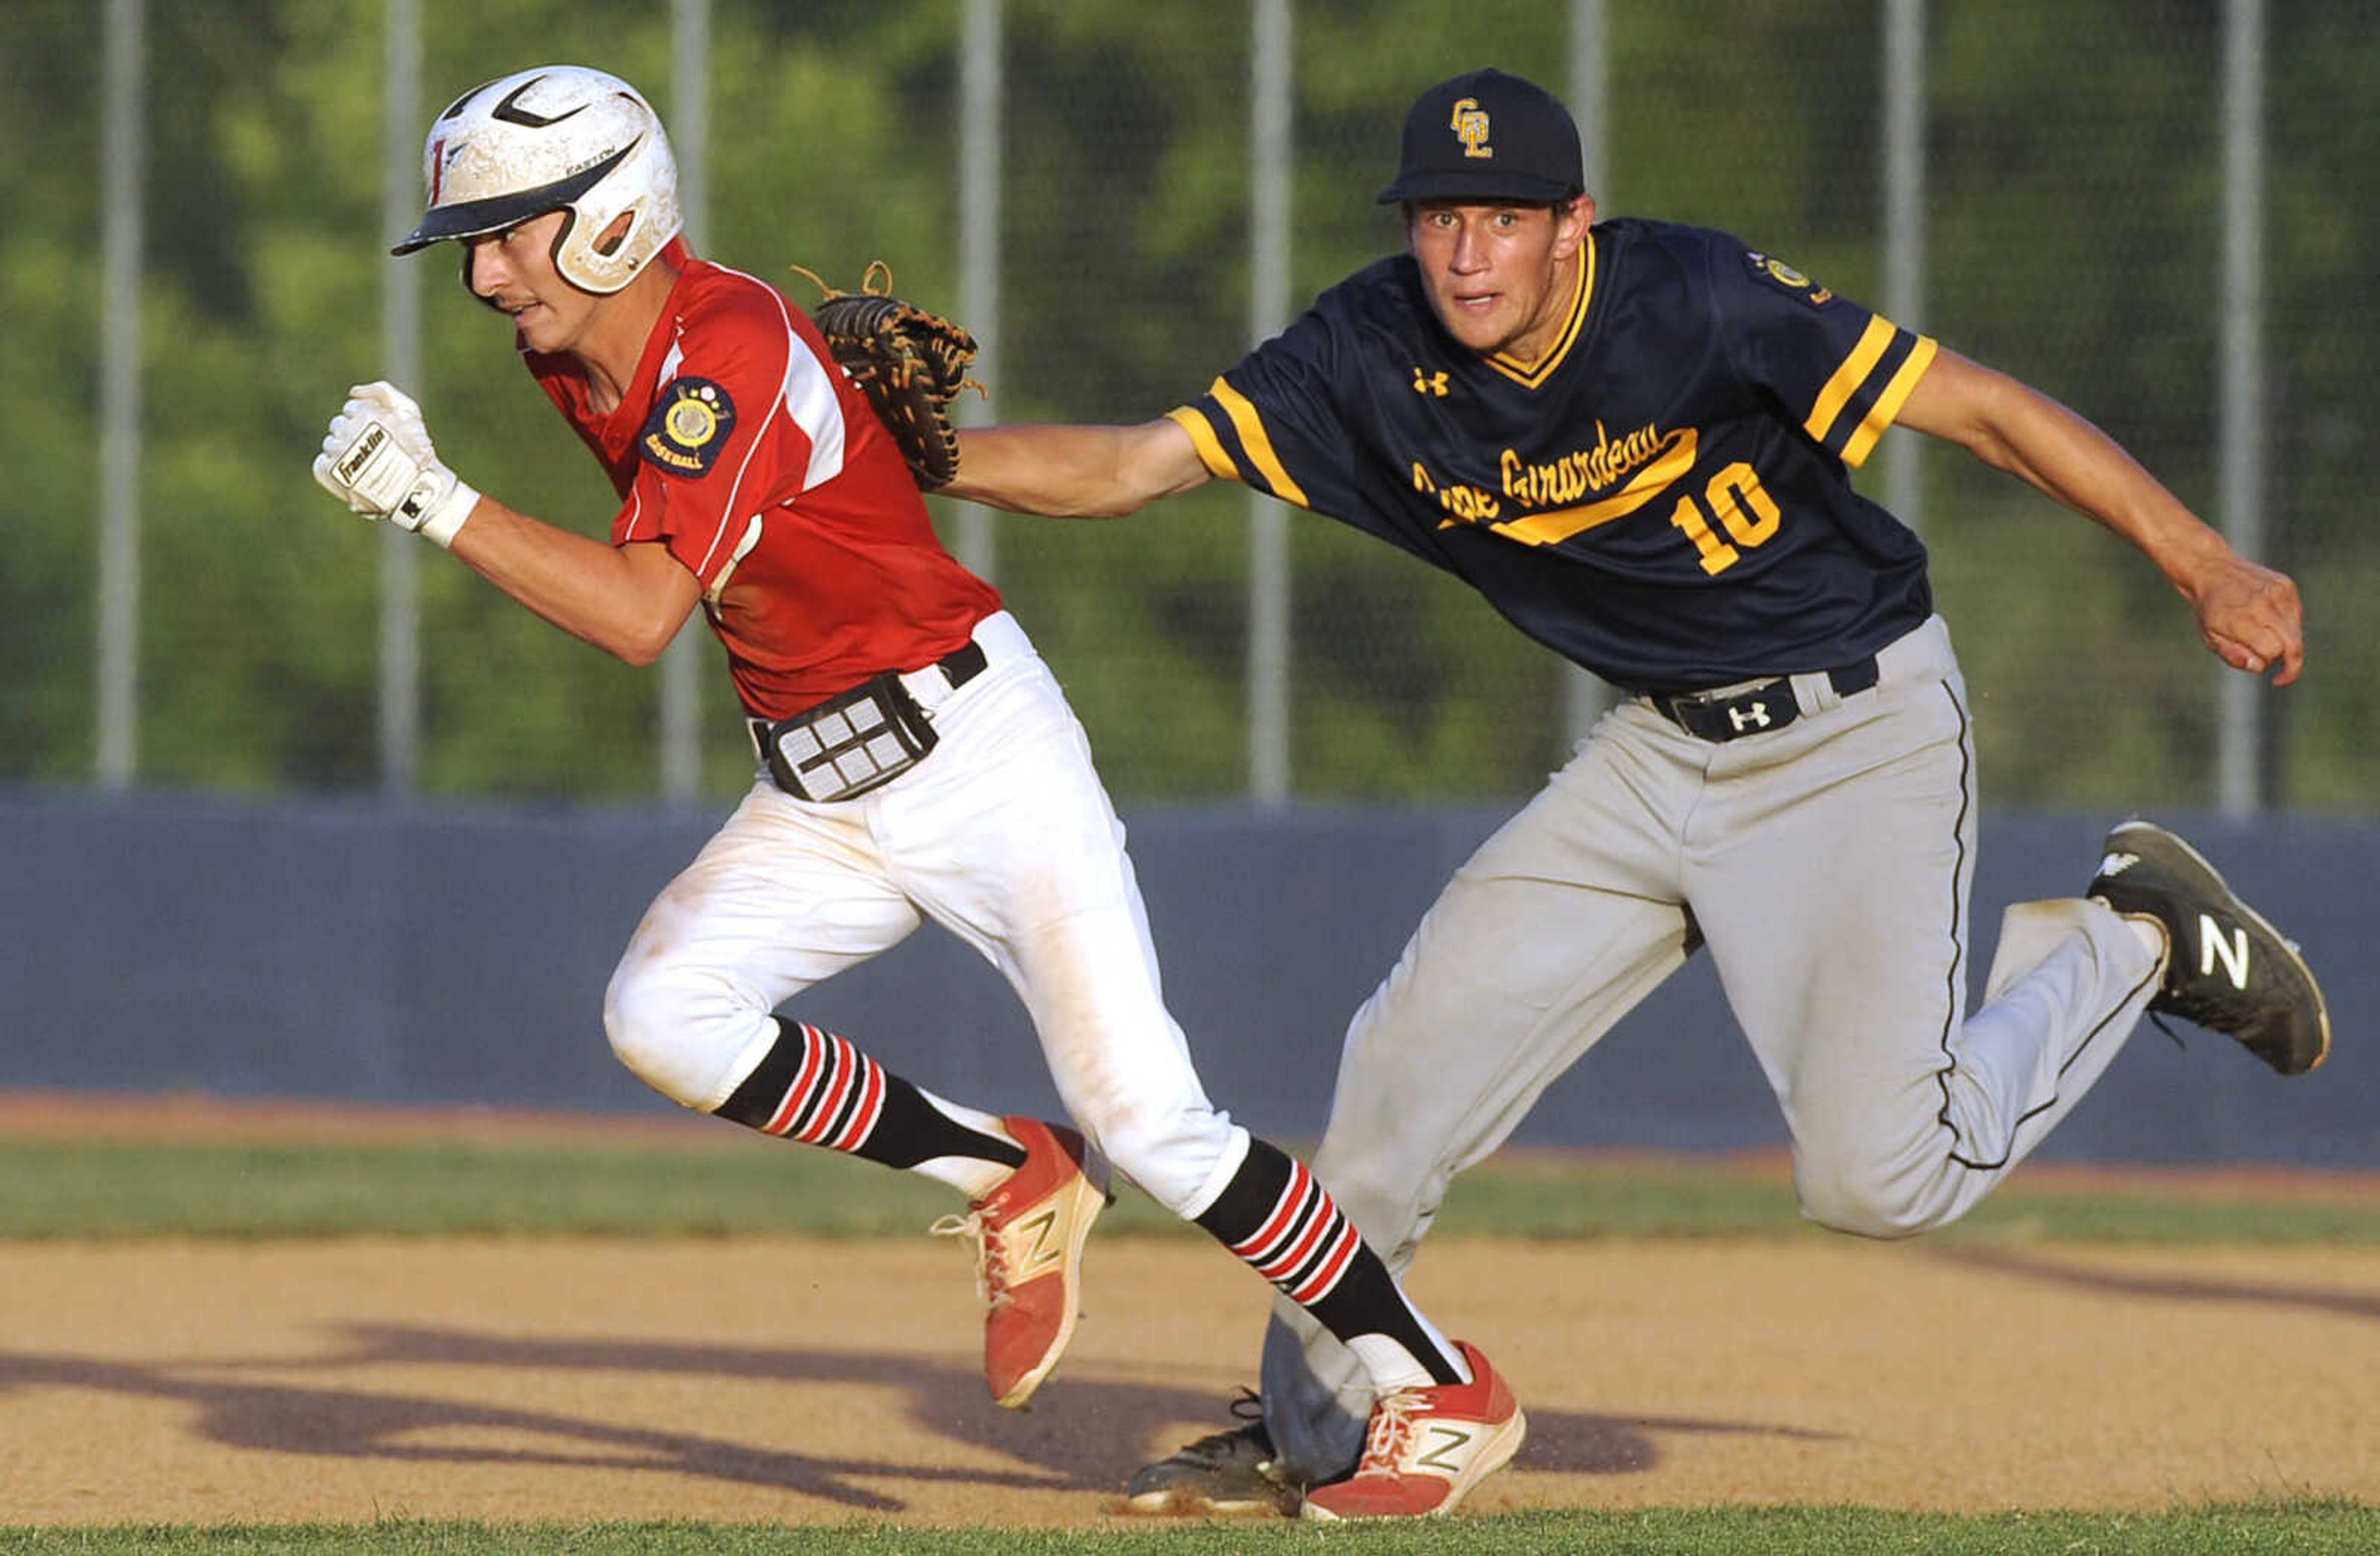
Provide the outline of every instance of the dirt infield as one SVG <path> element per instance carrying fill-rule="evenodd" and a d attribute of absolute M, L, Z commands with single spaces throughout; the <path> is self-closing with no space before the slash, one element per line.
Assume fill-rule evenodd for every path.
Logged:
<path fill-rule="evenodd" d="M 1103 1238 L 1091 1248 L 1086 1318 L 1065 1365 L 1027 1414 L 991 1407 L 976 1369 L 977 1315 L 961 1250 L 924 1236 L 903 1242 L 533 1240 L 0 1245 L 0 1523 L 699 1517 L 802 1523 L 876 1514 L 927 1524 L 1084 1526 L 1121 1520 L 1115 1492 L 1142 1459 L 1219 1425 L 1236 1385 L 1253 1382 L 1260 1288 L 1225 1258 L 1189 1240 Z M 1964 1511 L 2159 1506 L 2213 1499 L 2335 1494 L 2380 1504 L 2380 1250 L 1869 1244 L 1815 1234 L 1765 1242 L 1539 1244 L 1433 1241 L 1412 1286 L 1450 1330 L 1482 1343 L 1510 1375 L 1533 1421 L 1521 1458 L 1476 1497 L 1479 1508 L 1813 1501 Z"/>
<path fill-rule="evenodd" d="M 1087 1316 L 1066 1365 L 1027 1414 L 991 1407 L 974 1367 L 972 1292 L 950 1246 L 917 1244 L 346 1241 L 342 1243 L 0 1246 L 0 1523 L 369 1519 L 390 1515 L 589 1519 L 686 1516 L 804 1522 L 876 1513 L 936 1524 L 1089 1525 L 1114 1515 L 1113 1493 L 1141 1457 L 1218 1424 L 1234 1385 L 1253 1380 L 1253 1282 L 1207 1248 L 1167 1239 L 1095 1245 Z M 2380 1251 L 1927 1250 L 1803 1239 L 1771 1244 L 1438 1245 L 1414 1283 L 1445 1322 L 1488 1345 L 1521 1392 L 1534 1427 L 1515 1469 L 1482 1490 L 1481 1507 L 1817 1501 L 1955 1510 L 2138 1506 L 2275 1494 L 2335 1493 L 2380 1503 L 2370 1403 L 2380 1396 Z"/>

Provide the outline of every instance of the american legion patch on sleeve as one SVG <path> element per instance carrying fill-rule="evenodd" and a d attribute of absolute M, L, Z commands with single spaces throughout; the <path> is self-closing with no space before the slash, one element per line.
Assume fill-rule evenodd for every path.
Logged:
<path fill-rule="evenodd" d="M 730 437 L 736 419 L 732 399 L 722 385 L 701 377 L 686 376 L 675 379 L 662 388 L 638 442 L 642 458 L 666 471 L 688 478 L 707 474 Z"/>
<path fill-rule="evenodd" d="M 1757 251 L 1747 250 L 1744 258 L 1755 278 L 1798 296 L 1813 306 L 1822 306 L 1835 296 L 1830 289 L 1817 285 L 1802 273 L 1779 260 Z"/>

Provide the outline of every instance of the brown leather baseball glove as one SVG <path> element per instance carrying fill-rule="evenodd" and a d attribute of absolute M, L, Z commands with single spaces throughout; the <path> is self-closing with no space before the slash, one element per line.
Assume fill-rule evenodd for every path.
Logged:
<path fill-rule="evenodd" d="M 964 387 L 984 388 L 965 373 L 978 347 L 971 333 L 953 322 L 892 296 L 890 270 L 881 261 L 869 263 L 857 291 L 835 289 L 803 266 L 789 267 L 819 286 L 824 297 L 810 314 L 839 364 L 866 396 L 899 447 L 921 489 L 931 491 L 947 483 L 958 470 L 958 445 L 949 407 Z"/>

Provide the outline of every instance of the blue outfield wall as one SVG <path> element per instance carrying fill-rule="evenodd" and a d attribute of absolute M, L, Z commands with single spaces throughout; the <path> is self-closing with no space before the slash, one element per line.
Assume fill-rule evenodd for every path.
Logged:
<path fill-rule="evenodd" d="M 614 1062 L 600 1028 L 600 998 L 613 961 L 648 901 L 710 834 L 720 811 L 396 806 L 373 799 L 273 802 L 1 791 L 0 1086 L 671 1112 Z M 1259 1132 L 1310 1140 L 1324 1122 L 1341 1034 L 1446 877 L 1509 810 L 1457 809 L 1153 809 L 1126 818 L 1168 986 L 1213 1099 Z M 2380 976 L 2362 941 L 2380 891 L 2380 824 L 2285 817 L 2249 822 L 2161 817 L 2190 834 L 2242 893 L 2301 941 L 2328 993 L 2337 1039 L 2331 1063 L 2313 1076 L 2284 1081 L 2223 1039 L 2180 1026 L 2181 1047 L 2145 1023 L 2102 1084 L 2039 1152 L 2042 1159 L 2380 1167 L 2380 1071 L 2363 1037 Z M 1515 1139 L 1539 1145 L 1728 1150 L 1782 1143 L 1778 1111 L 1721 997 L 1707 956 L 1697 956 L 1550 1091 Z M 1006 985 L 954 938 L 929 925 L 896 950 L 798 1001 L 797 1014 L 848 1034 L 900 1072 L 945 1095 L 1000 1111 L 1047 1111 L 1056 1104 L 1029 1026 Z M 2080 891 L 2111 816 L 1986 815 L 1976 883 L 1972 976 L 1979 987 L 2008 902 Z"/>

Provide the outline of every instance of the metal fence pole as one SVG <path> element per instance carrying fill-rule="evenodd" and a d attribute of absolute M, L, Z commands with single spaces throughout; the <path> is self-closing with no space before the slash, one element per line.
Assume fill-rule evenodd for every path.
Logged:
<path fill-rule="evenodd" d="M 1919 330 L 1925 307 L 1925 140 L 1927 95 L 1925 70 L 1926 0 L 1884 0 L 1882 22 L 1883 170 L 1882 310 L 1888 318 L 1905 329 Z M 1912 529 L 1922 529 L 1924 438 L 1905 433 L 1882 448 L 1884 504 Z"/>
<path fill-rule="evenodd" d="M 1587 192 L 1597 200 L 1599 216 L 1606 214 L 1609 199 L 1609 166 L 1605 153 L 1609 118 L 1609 46 L 1606 0 L 1571 0 L 1571 95 L 1581 138 L 1584 182 Z M 1565 665 L 1562 679 L 1564 750 L 1576 744 L 1612 703 L 1612 690 L 1592 674 L 1575 665 Z"/>
<path fill-rule="evenodd" d="M 102 254 L 100 499 L 97 571 L 96 769 L 102 788 L 121 791 L 132 783 L 137 762 L 140 575 L 143 203 L 145 115 L 143 111 L 144 0 L 109 0 L 104 20 Z"/>
<path fill-rule="evenodd" d="M 2226 0 L 2223 58 L 2224 233 L 2218 315 L 2222 321 L 2218 421 L 2219 522 L 2226 538 L 2242 555 L 2261 559 L 2266 550 L 2264 362 L 2264 108 L 2266 25 L 2265 0 Z M 2264 809 L 2266 798 L 2262 729 L 2267 689 L 2263 679 L 2219 668 L 2218 804 L 2226 816 L 2245 817 Z"/>
<path fill-rule="evenodd" d="M 962 395 L 953 411 L 960 425 L 986 425 L 995 420 L 998 370 L 1002 87 L 1002 0 L 965 0 L 961 43 L 959 178 L 961 200 L 959 240 L 959 317 L 976 337 L 979 353 L 972 371 L 986 389 L 981 396 Z M 958 504 L 956 507 L 956 555 L 963 565 L 988 581 L 994 577 L 997 560 L 995 517 L 978 504 Z"/>
<path fill-rule="evenodd" d="M 710 0 L 672 0 L 672 86 L 669 133 L 678 167 L 680 205 L 688 241 L 698 253 L 708 225 L 708 83 L 710 73 Z M 700 784 L 701 745 L 698 720 L 700 674 L 708 629 L 699 609 L 682 626 L 662 656 L 657 735 L 660 795 L 666 803 L 682 804 L 694 800 Z"/>
<path fill-rule="evenodd" d="M 393 525 L 378 526 L 380 575 L 377 731 L 382 791 L 393 796 L 409 795 L 418 785 L 420 731 L 419 647 L 419 540 Z M 392 237 L 408 231 L 418 217 L 421 197 L 420 22 L 418 0 L 385 0 L 383 50 L 383 141 L 382 230 Z M 382 255 L 381 361 L 386 378 L 418 397 L 423 395 L 419 265 L 416 261 Z"/>
<path fill-rule="evenodd" d="M 1251 341 L 1260 343 L 1287 322 L 1291 257 L 1293 22 L 1291 0 L 1257 0 L 1253 9 L 1251 75 Z M 1286 509 L 1276 500 L 1251 492 L 1248 500 L 1249 577 L 1249 635 L 1247 674 L 1250 798 L 1259 806 L 1278 806 L 1289 798 L 1291 781 L 1289 715 L 1291 569 Z"/>

